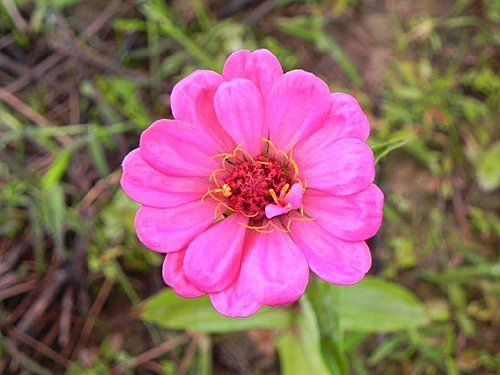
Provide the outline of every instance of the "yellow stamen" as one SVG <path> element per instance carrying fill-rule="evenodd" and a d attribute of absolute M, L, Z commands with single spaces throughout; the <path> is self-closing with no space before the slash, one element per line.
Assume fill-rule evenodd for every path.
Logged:
<path fill-rule="evenodd" d="M 247 224 L 240 222 L 239 224 L 243 226 L 248 229 L 255 230 L 262 233 L 270 233 L 273 231 L 268 232 L 264 231 L 270 224 L 270 222 L 267 222 L 265 225 L 261 226 L 251 226 Z"/>
<path fill-rule="evenodd" d="M 293 217 L 292 220 L 299 221 L 315 221 L 315 219 L 310 217 Z"/>
<path fill-rule="evenodd" d="M 216 175 L 221 172 L 226 172 L 226 170 L 221 168 L 215 170 L 210 174 L 209 179 L 209 181 L 213 181 L 217 186 L 217 187 L 221 187 L 220 186 L 218 182 L 217 177 Z"/>
<path fill-rule="evenodd" d="M 215 207 L 214 212 L 214 221 L 218 221 L 216 220 L 221 217 L 223 218 L 223 211 L 220 211 L 222 205 L 224 204 L 220 203 Z"/>
<path fill-rule="evenodd" d="M 299 169 L 297 165 L 293 159 L 290 159 L 289 161 L 293 168 L 294 172 L 294 178 L 296 178 L 299 174 Z"/>
<path fill-rule="evenodd" d="M 222 166 L 221 170 L 226 171 L 227 171 L 227 167 L 228 159 L 230 159 L 230 158 L 235 156 L 230 154 L 229 154 L 225 156 L 224 156 L 221 161 Z"/>
<path fill-rule="evenodd" d="M 230 197 L 232 195 L 232 191 L 230 186 L 228 184 L 224 184 L 222 187 L 222 192 L 225 197 Z"/>
<path fill-rule="evenodd" d="M 286 230 L 286 229 L 281 226 L 277 225 L 274 221 L 270 221 L 271 224 L 275 229 L 280 231 L 284 233 L 288 233 L 290 232 Z"/>
<path fill-rule="evenodd" d="M 251 160 L 249 161 L 254 161 L 253 157 L 245 150 L 240 148 L 242 147 L 242 145 L 246 142 L 241 142 L 241 143 L 237 145 L 235 149 L 234 149 L 232 154 L 235 158 L 236 156 L 238 151 L 245 155 L 246 156 Z"/>
<path fill-rule="evenodd" d="M 274 229 L 269 230 L 255 229 L 257 232 L 265 234 L 273 233 L 274 231 Z"/>
<path fill-rule="evenodd" d="M 225 153 L 219 153 L 214 155 L 210 158 L 224 157 L 229 156 L 231 156 L 231 154 Z"/>
<path fill-rule="evenodd" d="M 277 150 L 275 157 L 279 156 L 277 155 L 282 155 L 284 158 L 284 160 L 282 161 L 287 162 L 289 160 L 288 157 L 288 156 L 284 151 L 280 150 L 278 152 Z"/>
<path fill-rule="evenodd" d="M 205 198 L 209 195 L 210 195 L 210 191 L 207 191 L 201 198 L 201 202 L 203 202 Z"/>
<path fill-rule="evenodd" d="M 295 145 L 296 144 L 292 144 L 291 148 L 290 146 L 289 157 L 288 155 L 289 159 L 289 160 L 293 160 L 293 148 Z"/>
<path fill-rule="evenodd" d="M 284 199 L 287 192 L 290 187 L 290 186 L 287 182 L 282 188 L 280 192 L 280 194 L 279 199 L 282 200 Z"/>
<path fill-rule="evenodd" d="M 277 197 L 275 190 L 271 188 L 270 190 L 269 188 L 269 192 L 274 201 L 278 206 L 280 203 L 278 196 Z"/>
<path fill-rule="evenodd" d="M 276 147 L 273 142 L 269 139 L 267 138 L 262 138 L 261 141 L 265 142 L 269 147 L 273 149 L 274 153 L 277 154 L 278 152 L 277 148 Z"/>
<path fill-rule="evenodd" d="M 247 150 L 242 149 L 238 150 L 251 161 L 253 162 L 255 161 L 251 154 L 246 151 Z"/>

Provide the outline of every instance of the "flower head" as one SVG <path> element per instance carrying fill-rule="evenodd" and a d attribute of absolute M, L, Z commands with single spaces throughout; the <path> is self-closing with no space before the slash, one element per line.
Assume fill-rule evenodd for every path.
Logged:
<path fill-rule="evenodd" d="M 327 85 L 313 74 L 300 70 L 284 73 L 277 58 L 267 50 L 243 51 L 232 53 L 225 63 L 222 75 L 212 71 L 197 70 L 173 87 L 171 106 L 174 120 L 158 120 L 142 133 L 139 149 L 132 151 L 123 162 L 122 187 L 131 198 L 142 204 L 135 217 L 135 226 L 141 243 L 158 252 L 166 253 L 163 269 L 163 279 L 182 297 L 195 297 L 209 293 L 213 306 L 226 316 L 250 316 L 263 305 L 280 305 L 296 301 L 305 292 L 310 270 L 329 283 L 348 285 L 360 281 L 371 267 L 371 256 L 365 241 L 378 231 L 382 218 L 383 194 L 374 184 L 374 156 L 365 142 L 369 134 L 369 123 L 355 99 L 344 93 L 330 93 Z"/>

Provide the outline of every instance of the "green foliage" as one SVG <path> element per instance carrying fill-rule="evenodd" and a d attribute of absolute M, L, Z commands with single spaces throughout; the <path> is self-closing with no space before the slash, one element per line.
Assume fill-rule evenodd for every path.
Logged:
<path fill-rule="evenodd" d="M 296 17 L 279 23 L 278 26 L 284 32 L 299 38 L 304 39 L 313 43 L 316 49 L 331 56 L 337 63 L 342 70 L 351 81 L 354 86 L 358 87 L 363 86 L 363 81 L 349 57 L 344 52 L 337 42 L 325 31 L 325 19 L 321 16 L 311 16 L 309 17 Z"/>
<path fill-rule="evenodd" d="M 390 139 L 384 142 L 369 145 L 371 146 L 375 156 L 375 162 L 377 163 L 391 152 L 405 146 L 409 142 L 404 139 Z"/>
<path fill-rule="evenodd" d="M 398 285 L 368 276 L 362 283 L 348 287 L 340 287 L 315 280 L 307 293 L 312 302 L 306 296 L 300 300 L 300 309 L 263 307 L 258 313 L 248 318 L 226 318 L 215 311 L 208 298 L 186 299 L 176 296 L 172 290 L 164 290 L 145 301 L 140 308 L 141 319 L 169 329 L 179 329 L 219 334 L 250 329 L 276 329 L 280 331 L 277 343 L 284 374 L 292 374 L 299 370 L 305 373 L 329 374 L 347 374 L 347 364 L 344 349 L 344 330 L 367 333 L 385 333 L 413 329 L 427 325 L 429 321 L 424 305 L 407 290 Z"/>
<path fill-rule="evenodd" d="M 179 297 L 171 290 L 164 290 L 149 299 L 145 301 L 144 305 L 141 309 L 141 317 L 146 321 L 158 324 L 166 328 L 177 329 L 193 330 L 212 333 L 219 333 L 239 331 L 248 329 L 271 328 L 283 328 L 288 326 L 290 321 L 290 312 L 281 309 L 263 308 L 256 314 L 248 318 L 228 318 L 221 315 L 215 311 L 208 298 L 204 297 L 190 300 Z"/>
<path fill-rule="evenodd" d="M 353 286 L 343 287 L 329 284 L 317 279 L 312 281 L 307 293 L 314 309 L 319 324 L 321 340 L 321 354 L 331 373 L 336 374 L 344 374 L 349 373 L 348 356 L 352 356 L 355 351 L 356 344 L 348 340 L 349 337 L 363 337 L 368 333 L 383 333 L 407 331 L 420 327 L 424 327 L 430 323 L 425 306 L 411 292 L 396 284 L 367 276 L 363 281 Z"/>
<path fill-rule="evenodd" d="M 477 177 L 479 186 L 485 191 L 492 191 L 496 189 L 500 186 L 500 142 L 497 142 L 479 154 L 475 159 L 477 171 Z"/>
<path fill-rule="evenodd" d="M 123 117 L 134 124 L 136 128 L 144 128 L 150 124 L 150 116 L 147 112 L 140 98 L 137 94 L 137 86 L 132 80 L 122 77 L 96 77 L 96 86 L 102 94 L 104 100 L 114 111 L 121 112 Z"/>
<path fill-rule="evenodd" d="M 66 216 L 66 212 L 67 208 L 64 199 L 64 192 L 60 185 L 56 185 L 47 190 L 41 192 L 40 201 L 44 203 L 40 206 L 45 227 L 54 238 L 56 251 L 58 252 L 61 259 L 66 258 L 65 250 L 64 237 L 65 223 L 67 219 Z"/>
<path fill-rule="evenodd" d="M 69 165 L 72 155 L 74 151 L 72 148 L 68 148 L 61 150 L 52 164 L 42 178 L 41 181 L 42 188 L 48 190 L 55 185 L 58 184 L 65 173 Z"/>
<path fill-rule="evenodd" d="M 398 285 L 372 277 L 366 277 L 363 281 L 352 286 L 346 287 L 342 294 L 341 316 L 340 320 L 346 330 L 369 332 L 389 332 L 420 327 L 429 323 L 424 305 L 410 292 Z"/>
<path fill-rule="evenodd" d="M 280 357 L 280 361 L 283 374 L 287 375 L 298 374 L 311 374 L 326 375 L 330 373 L 322 357 L 321 352 L 320 332 L 314 311 L 309 301 L 303 297 L 300 302 L 301 310 L 295 316 L 290 329 L 282 332 L 278 338 L 277 346 Z"/>

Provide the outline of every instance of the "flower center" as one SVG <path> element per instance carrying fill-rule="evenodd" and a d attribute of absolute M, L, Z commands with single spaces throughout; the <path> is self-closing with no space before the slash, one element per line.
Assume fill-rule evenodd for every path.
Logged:
<path fill-rule="evenodd" d="M 280 162 L 271 159 L 263 154 L 251 160 L 243 161 L 235 165 L 231 173 L 224 178 L 227 198 L 226 203 L 228 207 L 247 216 L 256 218 L 263 215 L 266 205 L 273 203 L 273 198 L 270 192 L 271 189 L 278 192 L 289 182 Z"/>
<path fill-rule="evenodd" d="M 208 191 L 202 199 L 208 196 L 220 203 L 214 211 L 214 218 L 222 218 L 234 212 L 238 213 L 249 218 L 248 224 L 244 224 L 247 228 L 266 233 L 277 229 L 288 232 L 292 218 L 287 214 L 292 211 L 299 212 L 303 217 L 302 202 L 302 196 L 306 185 L 298 178 L 299 170 L 292 158 L 292 154 L 279 151 L 269 139 L 263 139 L 265 146 L 262 153 L 256 156 L 250 154 L 239 145 L 230 153 L 226 153 L 215 155 L 221 158 L 221 166 L 210 174 Z M 275 223 L 273 217 L 277 219 L 281 224 Z M 281 221 L 281 217 L 288 220 Z"/>

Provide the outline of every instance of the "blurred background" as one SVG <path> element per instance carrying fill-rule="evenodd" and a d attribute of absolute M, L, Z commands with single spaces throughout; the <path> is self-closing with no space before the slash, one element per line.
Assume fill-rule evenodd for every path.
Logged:
<path fill-rule="evenodd" d="M 378 183 L 386 195 L 385 219 L 380 233 L 370 241 L 374 261 L 371 285 L 386 285 L 378 315 L 362 314 L 360 323 L 345 322 L 339 363 L 344 361 L 343 374 L 499 374 L 500 242 L 500 152 L 499 1 L 477 0 L 205 0 L 37 0 L 1 0 L 0 5 L 0 374 L 170 374 L 256 374 L 301 373 L 294 360 L 315 357 L 295 343 L 323 339 L 323 322 L 298 321 L 298 328 L 283 332 L 283 323 L 263 316 L 240 326 L 211 323 L 206 309 L 197 302 L 180 306 L 181 316 L 172 316 L 168 302 L 148 298 L 165 289 L 161 276 L 161 257 L 144 248 L 136 238 L 132 220 L 137 206 L 120 191 L 121 159 L 138 144 L 140 133 L 156 119 L 170 117 L 169 94 L 174 84 L 198 67 L 220 71 L 226 56 L 236 49 L 268 48 L 278 56 L 285 70 L 303 68 L 323 78 L 334 91 L 345 91 L 357 97 L 372 123 L 370 142 L 378 156 Z"/>

